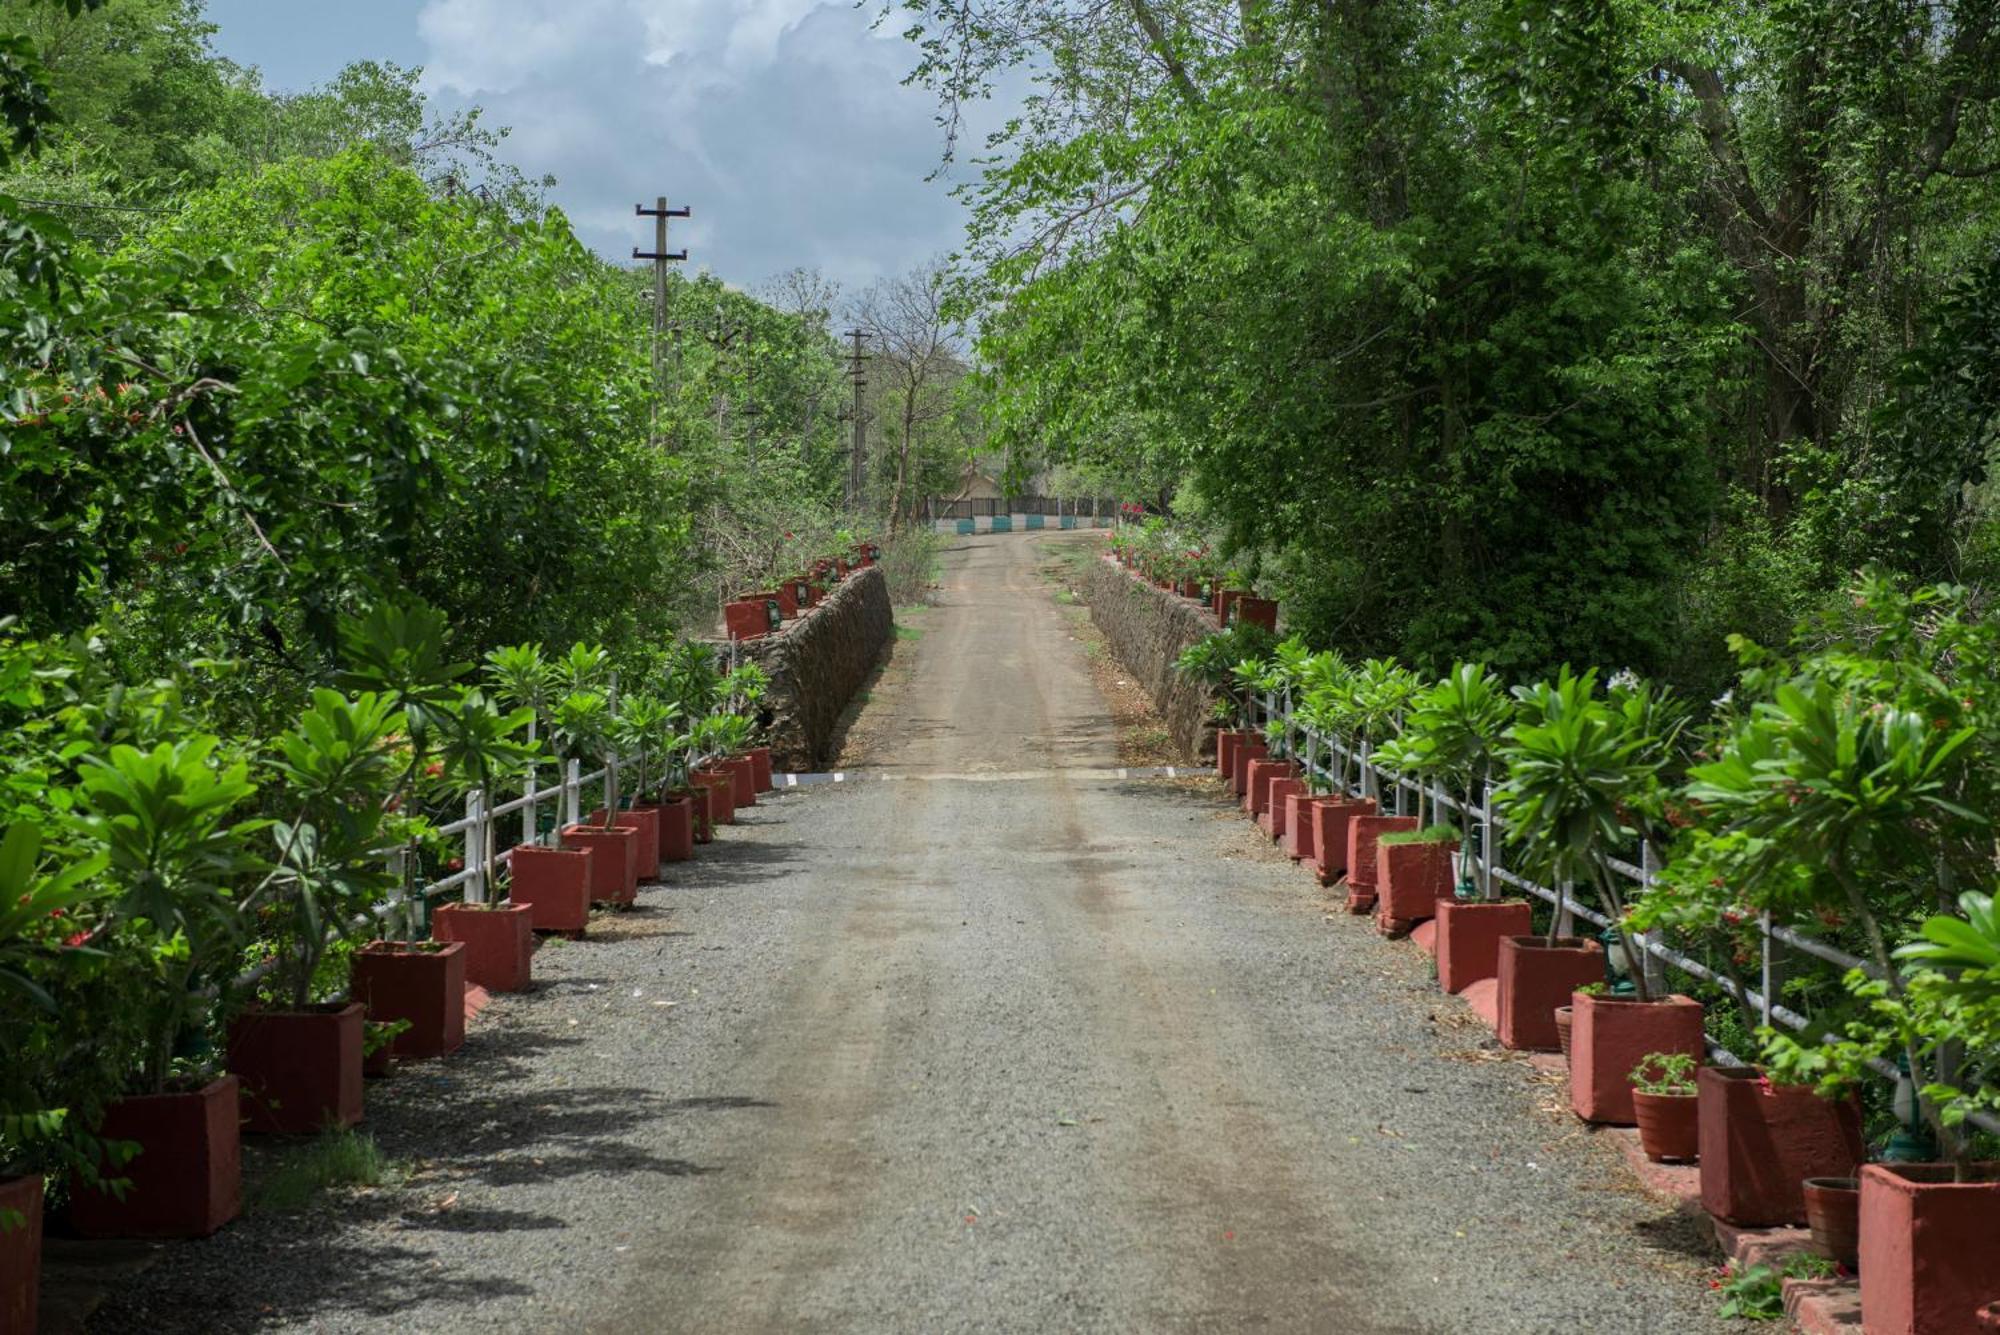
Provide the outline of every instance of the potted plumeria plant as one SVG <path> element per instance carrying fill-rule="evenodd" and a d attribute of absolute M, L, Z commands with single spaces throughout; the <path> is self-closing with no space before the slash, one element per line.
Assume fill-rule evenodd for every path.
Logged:
<path fill-rule="evenodd" d="M 1329 886 L 1346 873 L 1349 823 L 1359 816 L 1376 814 L 1376 799 L 1361 794 L 1361 778 L 1357 775 L 1349 782 L 1359 752 L 1351 745 L 1327 757 L 1320 771 L 1307 776 L 1314 793 L 1295 832 L 1300 859 L 1311 859 L 1319 884 Z M 1336 652 L 1328 651 L 1314 656 L 1302 677 L 1297 715 L 1306 726 L 1335 746 L 1356 736 L 1359 721 L 1358 670 Z"/>
<path fill-rule="evenodd" d="M 1705 1052 L 1701 1005 L 1689 997 L 1657 994 L 1635 933 L 1615 931 L 1626 917 L 1626 896 L 1609 861 L 1615 851 L 1636 846 L 1638 834 L 1625 820 L 1627 809 L 1659 781 L 1670 743 L 1654 726 L 1670 713 L 1644 705 L 1658 696 L 1637 683 L 1621 686 L 1621 694 L 1608 700 L 1598 695 L 1594 670 L 1578 675 L 1565 669 L 1555 681 L 1516 690 L 1521 713 L 1502 750 L 1507 780 L 1494 792 L 1494 804 L 1531 861 L 1560 887 L 1589 884 L 1613 929 L 1606 937 L 1607 956 L 1598 943 L 1561 935 L 1567 912 L 1553 914 L 1546 938 L 1510 937 L 1501 942 L 1498 977 L 1502 1042 L 1508 1046 L 1554 1049 L 1553 1012 L 1574 989 L 1607 970 L 1620 987 L 1602 996 L 1573 997 L 1571 1095 L 1573 1109 L 1586 1120 L 1633 1125 L 1630 1070 L 1648 1052 Z"/>
<path fill-rule="evenodd" d="M 619 906 L 635 903 L 639 876 L 639 831 L 616 825 L 617 810 L 614 802 L 595 811 L 595 819 L 565 824 L 560 832 L 564 846 L 591 851 L 591 898 L 595 902 Z M 580 771 L 596 764 L 614 771 L 618 761 L 617 724 L 608 696 L 597 689 L 573 689 L 555 704 L 551 745 L 566 768 Z"/>
<path fill-rule="evenodd" d="M 753 803 L 755 793 L 770 791 L 773 786 L 772 750 L 766 745 L 751 745 L 760 729 L 756 726 L 757 707 L 768 692 L 771 679 L 760 665 L 747 662 L 739 665 L 725 676 L 722 686 L 722 694 L 730 711 L 751 719 L 753 725 L 741 750 L 741 756 L 751 763 Z"/>
<path fill-rule="evenodd" d="M 554 811 L 533 837 L 515 846 L 508 855 L 507 899 L 513 904 L 528 906 L 533 930 L 574 934 L 586 930 L 594 859 L 589 850 L 560 847 L 554 835 L 562 813 Z M 487 655 L 484 678 L 503 704 L 530 711 L 527 740 L 530 747 L 552 735 L 554 705 L 563 692 L 563 668 L 547 659 L 539 643 L 496 649 Z M 526 771 L 533 776 L 535 760 L 529 759 Z"/>
<path fill-rule="evenodd" d="M 1379 658 L 1364 661 L 1348 681 L 1350 718 L 1357 743 L 1356 760 L 1360 775 L 1360 796 L 1376 801 L 1376 811 L 1355 813 L 1346 820 L 1344 860 L 1348 912 L 1358 914 L 1374 911 L 1378 897 L 1379 841 L 1383 835 L 1420 830 L 1421 822 L 1414 816 L 1383 814 L 1374 763 L 1377 742 L 1395 735 L 1408 703 L 1421 687 L 1421 680 L 1412 672 L 1391 660 Z"/>
<path fill-rule="evenodd" d="M 498 783 L 530 771 L 537 749 L 522 739 L 535 721 L 534 711 L 526 706 L 503 712 L 484 691 L 473 689 L 464 692 L 445 729 L 441 756 L 446 776 L 471 788 L 482 817 L 476 827 L 475 849 L 478 871 L 479 898 L 440 906 L 431 917 L 434 940 L 463 943 L 467 982 L 493 993 L 526 991 L 530 985 L 535 909 L 531 902 L 500 898 L 495 834 L 492 815 Z"/>
<path fill-rule="evenodd" d="M 1270 640 L 1260 627 L 1249 631 L 1217 631 L 1185 648 L 1176 660 L 1175 672 L 1213 694 L 1212 715 L 1218 724 L 1216 739 L 1217 774 L 1230 778 L 1236 748 L 1247 734 L 1241 726 L 1246 714 L 1246 701 L 1238 691 L 1232 668 L 1244 659 L 1259 657 L 1270 650 Z"/>

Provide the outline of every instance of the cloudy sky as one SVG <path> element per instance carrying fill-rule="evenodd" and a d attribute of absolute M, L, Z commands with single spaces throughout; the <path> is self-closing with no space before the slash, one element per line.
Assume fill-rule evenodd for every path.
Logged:
<path fill-rule="evenodd" d="M 944 180 L 925 180 L 939 164 L 941 141 L 929 93 L 901 86 L 914 58 L 896 23 L 871 31 L 871 13 L 840 0 L 213 0 L 207 4 L 221 53 L 262 69 L 268 86 L 295 91 L 326 80 L 352 59 L 372 58 L 425 67 L 425 84 L 439 104 L 485 106 L 490 123 L 513 127 L 505 152 L 529 176 L 556 175 L 555 197 L 588 243 L 614 258 L 651 239 L 650 221 L 633 217 L 632 205 L 662 193 L 695 209 L 692 221 L 677 224 L 673 245 L 732 283 L 750 286 L 794 265 L 816 265 L 851 289 L 957 246 L 963 217 Z"/>

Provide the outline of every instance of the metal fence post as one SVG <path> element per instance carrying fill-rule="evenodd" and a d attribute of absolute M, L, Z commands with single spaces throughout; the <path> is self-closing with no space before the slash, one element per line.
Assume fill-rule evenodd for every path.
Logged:
<path fill-rule="evenodd" d="M 465 794 L 465 813 L 469 823 L 465 833 L 463 847 L 463 864 L 468 877 L 463 886 L 463 899 L 465 903 L 480 904 L 486 902 L 485 874 L 487 844 L 486 831 L 488 818 L 475 790 Z"/>

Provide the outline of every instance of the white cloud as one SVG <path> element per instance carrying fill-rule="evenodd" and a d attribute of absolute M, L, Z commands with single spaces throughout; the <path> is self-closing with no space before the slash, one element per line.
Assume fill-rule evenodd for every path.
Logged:
<path fill-rule="evenodd" d="M 417 24 L 428 50 L 426 82 L 439 100 L 482 103 L 492 123 L 513 126 L 507 155 L 532 176 L 551 171 L 562 181 L 555 195 L 587 241 L 614 257 L 650 235 L 630 206 L 662 191 L 695 209 L 695 218 L 676 227 L 696 262 L 745 285 L 796 264 L 817 264 L 850 285 L 908 266 L 957 244 L 963 215 L 941 184 L 925 181 L 942 149 L 929 94 L 900 85 L 916 54 L 893 30 L 872 31 L 867 13 L 838 0 L 426 0 Z"/>

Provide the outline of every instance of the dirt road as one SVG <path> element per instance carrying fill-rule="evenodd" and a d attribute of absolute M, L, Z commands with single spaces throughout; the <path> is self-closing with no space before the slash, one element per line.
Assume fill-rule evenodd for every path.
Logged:
<path fill-rule="evenodd" d="M 1075 625 L 1035 572 L 1049 538 L 1001 535 L 962 541 L 947 552 L 939 604 L 919 616 L 862 722 L 869 777 L 773 801 L 725 848 L 602 939 L 542 952 L 543 992 L 501 1002 L 462 1055 L 371 1104 L 382 1143 L 421 1166 L 377 1208 L 299 1228 L 252 1221 L 163 1265 L 123 1316 L 165 1330 L 183 1316 L 220 1328 L 669 1331 L 1698 1331 L 1717 1329 L 1691 1230 L 1632 1189 L 1611 1153 L 1549 1107 L 1555 1095 L 1437 994 L 1416 954 L 1343 917 L 1201 785 L 1117 782 L 1114 739 Z M 230 1277 L 245 1290 L 240 1311 L 211 1297 Z"/>

